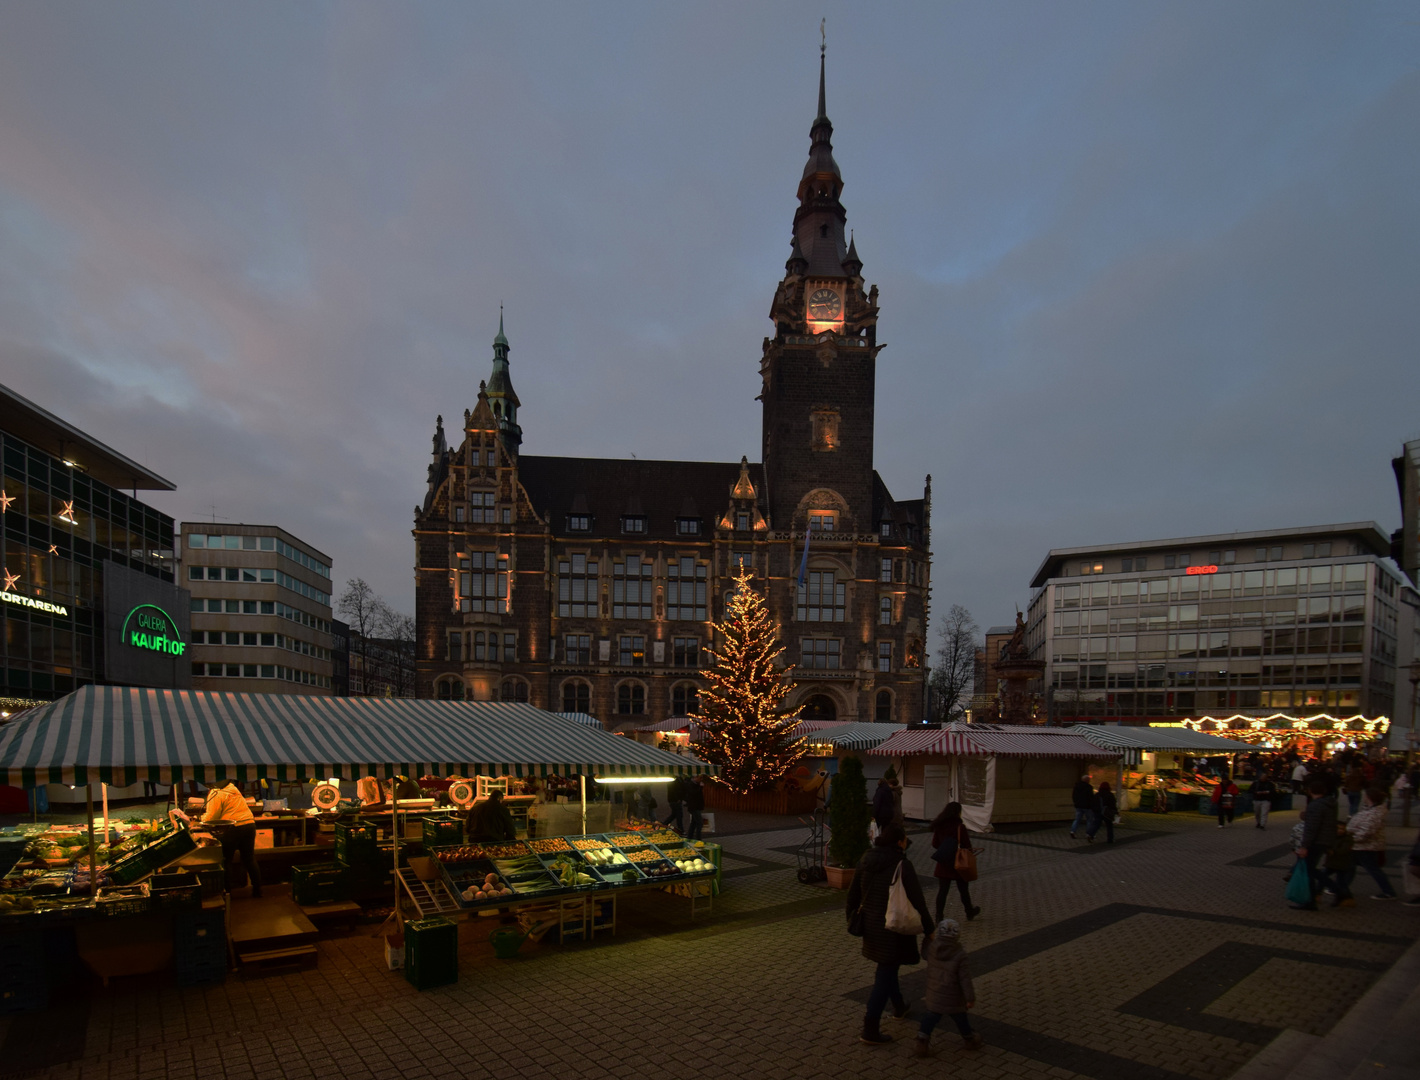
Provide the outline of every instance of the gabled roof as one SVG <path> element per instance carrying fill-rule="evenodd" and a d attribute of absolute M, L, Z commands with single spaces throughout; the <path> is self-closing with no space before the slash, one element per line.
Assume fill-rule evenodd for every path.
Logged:
<path fill-rule="evenodd" d="M 557 536 L 622 537 L 622 514 L 634 513 L 647 517 L 646 532 L 636 538 L 677 538 L 676 523 L 688 498 L 702 515 L 702 535 L 708 535 L 729 503 L 732 490 L 740 475 L 740 463 L 620 459 L 592 459 L 523 455 L 518 458 L 518 477 L 538 514 L 544 516 Z M 587 533 L 567 531 L 567 515 L 573 513 L 592 515 L 591 529 Z M 763 470 L 760 464 L 748 464 L 749 475 L 757 490 L 763 490 Z"/>

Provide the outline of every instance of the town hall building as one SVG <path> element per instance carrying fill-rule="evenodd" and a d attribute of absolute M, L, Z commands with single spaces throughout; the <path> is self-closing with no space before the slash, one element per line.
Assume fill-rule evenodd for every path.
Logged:
<path fill-rule="evenodd" d="M 433 440 L 427 495 L 415 518 L 419 697 L 525 701 L 556 711 L 590 713 L 611 728 L 631 728 L 695 713 L 719 620 L 739 567 L 750 571 L 780 629 L 795 687 L 789 701 L 807 719 L 909 723 L 922 719 L 930 569 L 930 476 L 920 498 L 896 500 L 873 468 L 878 301 L 877 286 L 867 288 L 840 196 L 844 184 L 832 153 L 821 62 L 819 97 L 807 164 L 799 181 L 791 253 L 769 310 L 775 329 L 761 350 L 762 443 L 759 462 L 590 459 L 524 454 L 506 337 L 501 318 L 491 370 L 451 447 L 440 416 Z"/>

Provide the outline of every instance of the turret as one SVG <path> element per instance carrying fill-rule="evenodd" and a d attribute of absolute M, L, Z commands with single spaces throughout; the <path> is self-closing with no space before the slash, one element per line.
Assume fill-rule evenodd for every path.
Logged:
<path fill-rule="evenodd" d="M 503 311 L 500 304 L 500 319 L 499 330 L 494 340 L 494 357 L 492 374 L 486 385 L 486 394 L 495 417 L 506 449 L 510 454 L 517 455 L 521 444 L 522 432 L 517 420 L 517 411 L 520 404 L 511 382 L 508 357 L 510 346 L 504 331 Z"/>

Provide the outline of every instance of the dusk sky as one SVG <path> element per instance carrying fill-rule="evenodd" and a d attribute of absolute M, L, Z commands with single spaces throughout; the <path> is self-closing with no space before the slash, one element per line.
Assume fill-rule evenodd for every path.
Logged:
<path fill-rule="evenodd" d="M 897 498 L 915 498 L 933 474 L 934 611 L 963 602 L 984 626 L 1008 621 L 1050 547 L 1372 519 L 1393 530 L 1400 510 L 1388 460 L 1420 432 L 1420 11 L 1413 2 L 774 4 L 173 3 L 0 0 L 0 381 L 178 484 L 144 497 L 175 518 L 277 524 L 333 556 L 336 584 L 360 575 L 396 606 L 412 613 L 412 511 L 422 500 L 436 414 L 458 423 L 488 372 L 502 302 L 528 454 L 730 460 L 760 456 L 759 354 L 783 264 L 815 107 L 820 17 L 827 17 L 828 111 L 865 278 L 880 287 L 876 466 Z"/>

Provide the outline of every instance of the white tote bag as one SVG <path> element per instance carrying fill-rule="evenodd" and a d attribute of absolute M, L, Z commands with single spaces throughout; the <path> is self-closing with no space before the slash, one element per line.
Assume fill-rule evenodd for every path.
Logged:
<path fill-rule="evenodd" d="M 902 880 L 902 861 L 895 870 L 889 893 L 885 922 L 886 929 L 896 933 L 915 936 L 921 929 L 921 919 L 907 895 L 905 885 Z"/>

